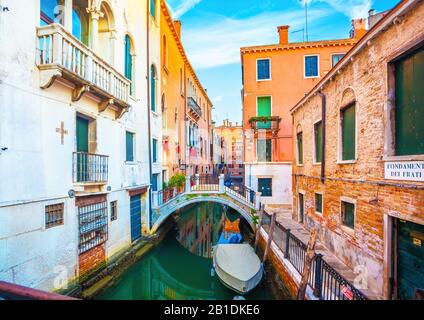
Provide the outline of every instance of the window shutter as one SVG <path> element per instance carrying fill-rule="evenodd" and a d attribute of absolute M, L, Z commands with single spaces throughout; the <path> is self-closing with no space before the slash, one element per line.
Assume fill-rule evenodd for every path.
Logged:
<path fill-rule="evenodd" d="M 315 162 L 317 163 L 321 163 L 322 161 L 322 121 L 319 122 L 314 125 L 315 147 Z"/>
<path fill-rule="evenodd" d="M 356 124 L 355 115 L 356 111 L 355 108 L 355 104 L 353 104 L 342 110 L 342 159 L 345 160 L 355 160 L 356 138 Z"/>
<path fill-rule="evenodd" d="M 134 157 L 133 153 L 134 151 L 133 138 L 134 134 L 130 132 L 126 132 L 126 161 L 130 162 L 134 161 Z"/>
<path fill-rule="evenodd" d="M 413 155 L 424 154 L 424 92 L 423 88 L 424 78 L 424 50 L 422 47 L 420 50 L 403 59 L 395 64 L 395 71 L 396 85 L 395 89 L 396 95 L 395 122 L 396 155 Z"/>
<path fill-rule="evenodd" d="M 260 117 L 270 117 L 271 115 L 271 97 L 258 97 L 257 104 L 258 105 L 257 112 L 257 116 Z M 271 128 L 271 123 L 272 122 L 269 121 L 265 122 L 258 122 L 257 124 L 257 128 L 260 129 L 267 129 Z"/>
<path fill-rule="evenodd" d="M 257 60 L 257 79 L 260 80 L 266 80 L 270 79 L 270 62 L 268 59 L 265 59 L 261 60 Z"/>
<path fill-rule="evenodd" d="M 303 164 L 303 136 L 302 132 L 297 134 L 297 138 L 298 156 L 298 164 Z"/>

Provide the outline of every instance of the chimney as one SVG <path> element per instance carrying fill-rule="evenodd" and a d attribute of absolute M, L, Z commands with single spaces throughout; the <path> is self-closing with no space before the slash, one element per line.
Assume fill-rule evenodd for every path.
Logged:
<path fill-rule="evenodd" d="M 360 39 L 361 38 L 365 35 L 367 31 L 366 24 L 366 19 L 365 19 L 359 18 L 361 19 L 353 19 L 352 22 L 352 32 L 353 30 L 352 38 L 356 39 Z"/>
<path fill-rule="evenodd" d="M 289 30 L 289 26 L 285 25 L 287 26 L 281 26 L 277 27 L 277 28 L 279 35 L 279 40 L 280 45 L 288 44 L 289 43 L 288 34 Z"/>
<path fill-rule="evenodd" d="M 180 40 L 181 38 L 181 21 L 179 20 L 174 20 L 174 27 L 179 38 Z"/>

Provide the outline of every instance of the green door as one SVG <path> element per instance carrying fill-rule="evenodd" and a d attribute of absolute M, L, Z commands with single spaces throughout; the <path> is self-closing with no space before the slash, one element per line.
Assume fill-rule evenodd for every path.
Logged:
<path fill-rule="evenodd" d="M 270 117 L 271 115 L 271 97 L 258 97 L 257 104 L 257 116 L 260 117 Z M 271 123 L 272 122 L 269 121 L 265 122 L 258 122 L 257 126 L 259 130 L 260 129 L 270 129 L 271 127 Z"/>
<path fill-rule="evenodd" d="M 88 163 L 89 137 L 88 139 L 89 122 L 88 120 L 77 116 L 76 127 L 77 149 L 76 177 L 78 182 L 83 182 L 88 181 Z"/>
<path fill-rule="evenodd" d="M 398 293 L 398 298 L 410 300 L 414 298 L 416 289 L 420 289 L 424 290 L 424 226 L 409 222 L 400 220 L 397 220 L 397 271 Z"/>

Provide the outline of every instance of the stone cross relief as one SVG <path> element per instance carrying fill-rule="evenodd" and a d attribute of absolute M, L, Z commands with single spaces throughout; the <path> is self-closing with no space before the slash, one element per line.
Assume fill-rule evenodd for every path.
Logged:
<path fill-rule="evenodd" d="M 68 130 L 65 129 L 65 126 L 63 121 L 62 120 L 60 127 L 61 128 L 56 128 L 56 133 L 59 133 L 61 136 L 61 144 L 64 145 L 64 136 L 68 134 Z"/>

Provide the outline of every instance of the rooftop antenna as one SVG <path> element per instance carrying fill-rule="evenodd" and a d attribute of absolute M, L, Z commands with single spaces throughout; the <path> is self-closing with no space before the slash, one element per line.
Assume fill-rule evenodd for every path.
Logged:
<path fill-rule="evenodd" d="M 300 2 L 304 4 L 305 14 L 305 34 L 306 42 L 310 41 L 309 40 L 308 33 L 308 0 L 299 0 Z"/>
<path fill-rule="evenodd" d="M 302 32 L 303 40 L 304 43 L 305 41 L 305 28 L 301 28 L 301 29 L 290 32 L 293 34 L 294 33 Z"/>

